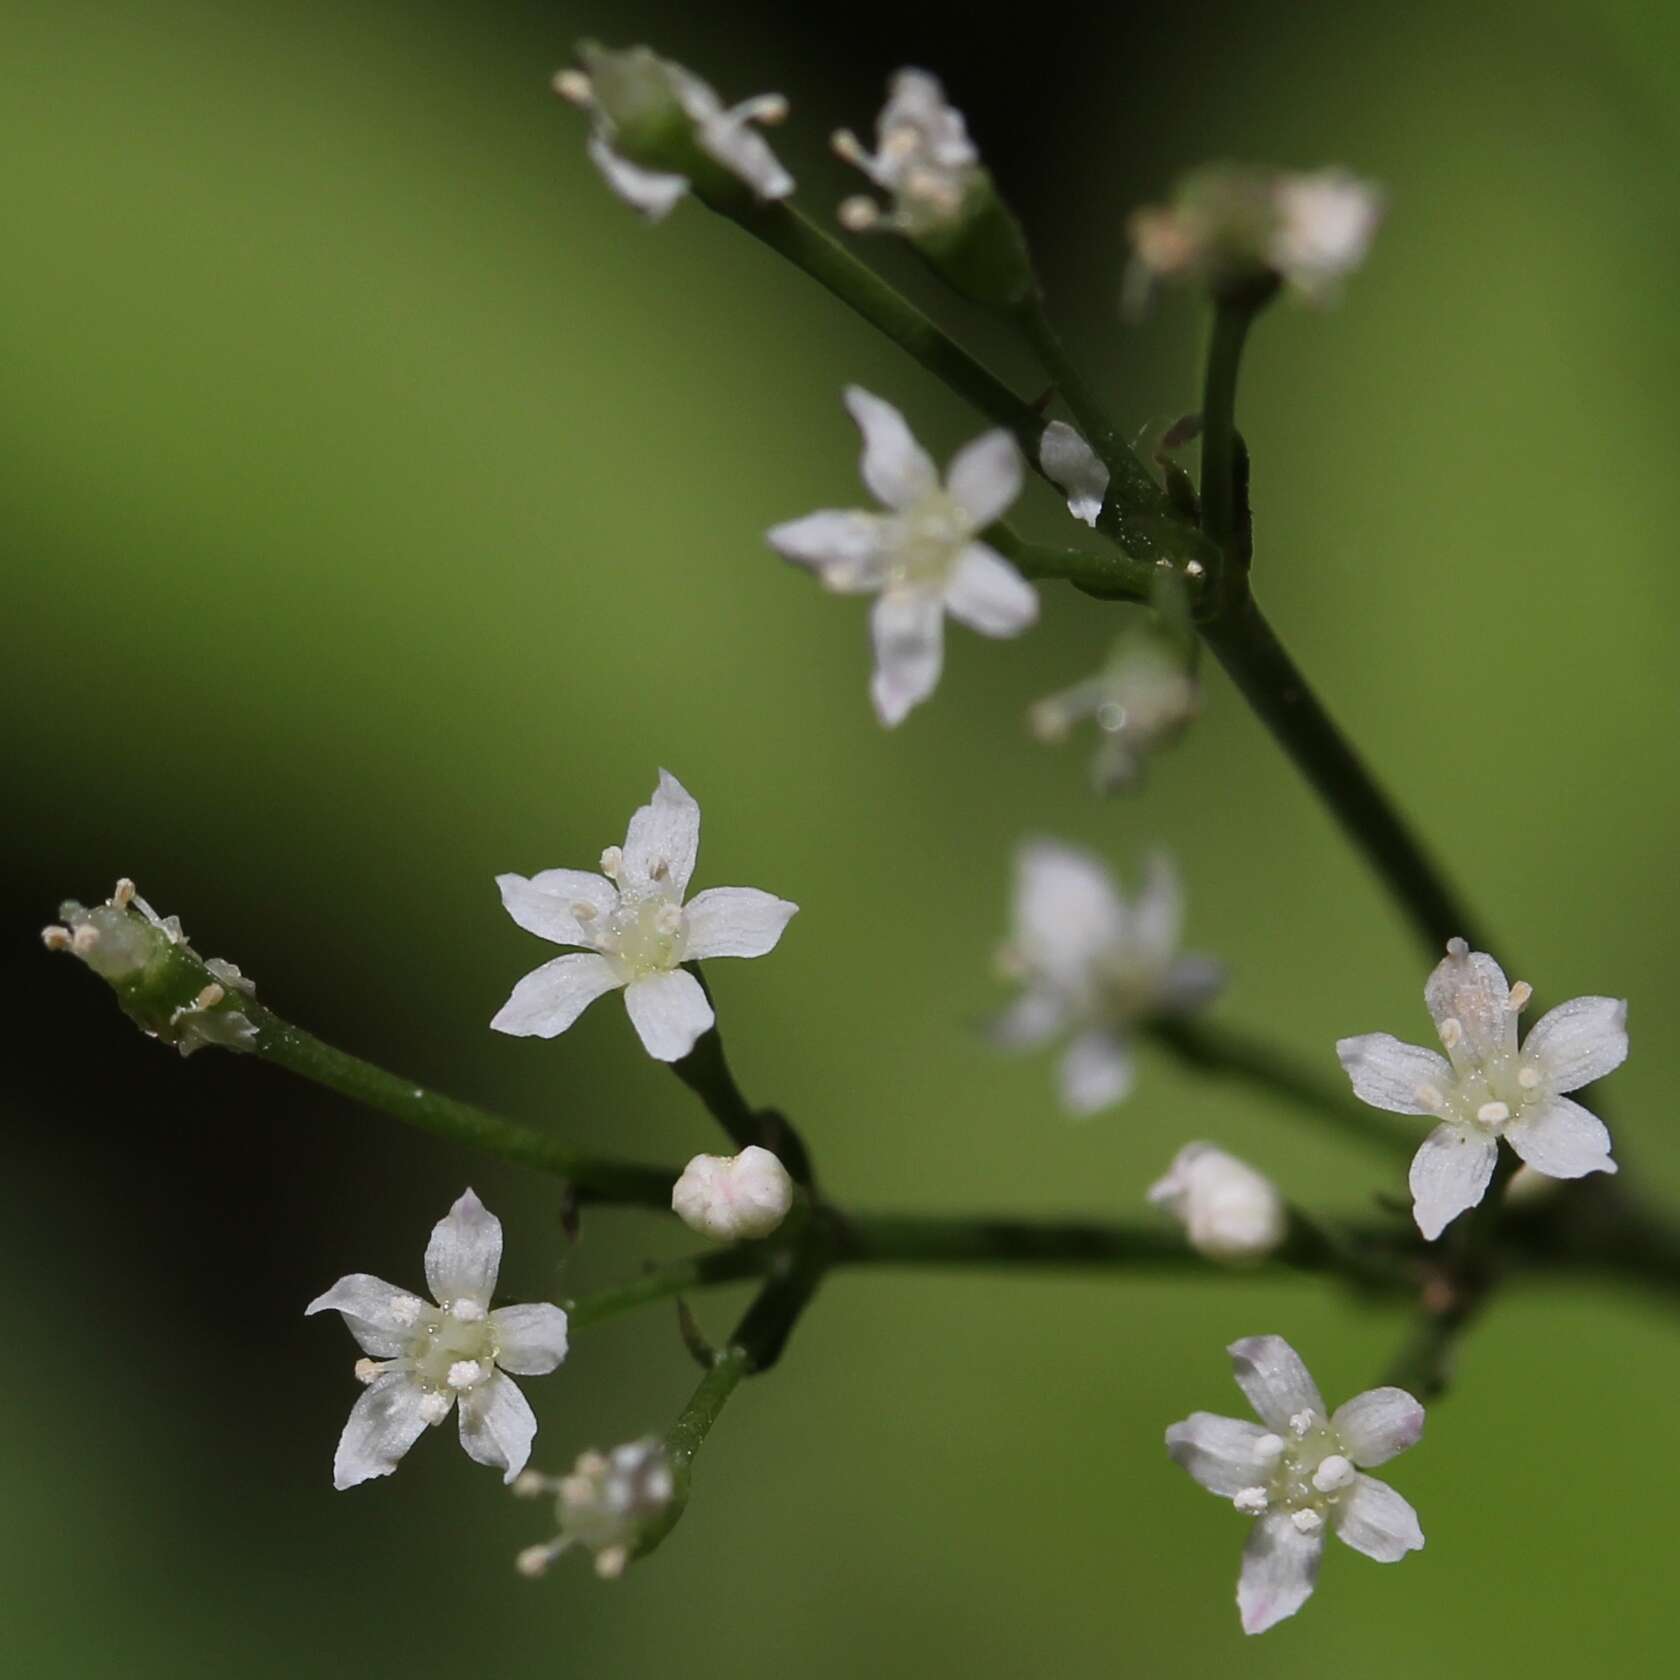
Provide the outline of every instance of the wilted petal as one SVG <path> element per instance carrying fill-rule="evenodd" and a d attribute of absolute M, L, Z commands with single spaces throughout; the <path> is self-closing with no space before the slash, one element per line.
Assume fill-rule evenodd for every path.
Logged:
<path fill-rule="evenodd" d="M 1233 1361 L 1236 1380 L 1258 1416 L 1273 1432 L 1288 1436 L 1293 1418 L 1309 1412 L 1321 1421 L 1327 1417 L 1326 1407 L 1312 1378 L 1294 1349 L 1280 1336 L 1270 1335 L 1240 1339 L 1227 1349 Z"/>
<path fill-rule="evenodd" d="M 565 1031 L 594 999 L 624 983 L 618 970 L 604 957 L 592 952 L 575 952 L 555 958 L 523 977 L 490 1023 L 491 1029 L 511 1035 L 552 1038 Z"/>
<path fill-rule="evenodd" d="M 1332 1521 L 1338 1536 L 1352 1548 L 1380 1562 L 1398 1562 L 1407 1552 L 1423 1548 L 1424 1540 L 1415 1511 L 1407 1501 L 1383 1481 L 1361 1474 L 1336 1505 Z"/>
<path fill-rule="evenodd" d="M 600 135 L 592 135 L 587 142 L 588 154 L 614 193 L 654 221 L 663 220 L 688 191 L 689 182 L 683 176 L 646 170 L 621 158 Z"/>
<path fill-rule="evenodd" d="M 1072 1114 L 1083 1118 L 1122 1100 L 1133 1087 L 1135 1071 L 1129 1045 L 1107 1030 L 1096 1029 L 1080 1034 L 1068 1047 L 1061 1062 L 1060 1083 L 1063 1106 Z"/>
<path fill-rule="evenodd" d="M 1002 1048 L 1028 1050 L 1040 1046 L 1054 1036 L 1067 1022 L 1066 1006 L 1058 994 L 1045 988 L 1029 987 L 988 1024 L 988 1035 Z"/>
<path fill-rule="evenodd" d="M 979 531 L 999 518 L 1017 498 L 1022 486 L 1022 466 L 1019 451 L 1009 432 L 994 429 L 964 446 L 953 459 L 946 475 L 946 489 L 960 509 L 971 531 Z"/>
<path fill-rule="evenodd" d="M 679 902 L 686 891 L 697 857 L 700 828 L 700 809 L 696 801 L 668 770 L 660 769 L 658 785 L 650 802 L 633 813 L 622 851 L 620 881 L 631 886 L 661 886 L 667 888 Z"/>
<path fill-rule="evenodd" d="M 1421 1088 L 1444 1094 L 1452 1085 L 1452 1069 L 1443 1057 L 1431 1050 L 1403 1042 L 1386 1033 L 1371 1033 L 1338 1040 L 1336 1047 L 1338 1058 L 1350 1078 L 1355 1095 L 1372 1106 L 1392 1112 L 1416 1115 L 1434 1111 L 1418 1099 Z"/>
<path fill-rule="evenodd" d="M 1296 1530 L 1287 1513 L 1270 1513 L 1257 1518 L 1244 1551 L 1237 1598 L 1244 1633 L 1259 1634 L 1297 1612 L 1313 1592 L 1324 1546 L 1322 1531 L 1304 1535 Z"/>
<path fill-rule="evenodd" d="M 798 906 L 766 892 L 752 888 L 725 887 L 709 889 L 699 894 L 685 907 L 686 956 L 695 959 L 762 956 L 774 948 Z"/>
<path fill-rule="evenodd" d="M 1078 520 L 1094 528 L 1100 514 L 1110 479 L 1108 470 L 1077 431 L 1065 422 L 1056 419 L 1047 425 L 1040 441 L 1040 463 L 1045 473 L 1066 495 L 1069 512 Z"/>
<path fill-rule="evenodd" d="M 886 574 L 885 551 L 882 544 L 883 522 L 880 516 L 858 511 L 825 510 L 775 526 L 766 535 L 770 544 L 787 559 L 817 569 L 825 586 L 841 593 L 861 592 L 879 588 Z"/>
<path fill-rule="evenodd" d="M 424 1257 L 428 1287 L 441 1305 L 463 1298 L 487 1305 L 494 1292 L 502 1250 L 502 1227 L 469 1187 L 453 1205 L 448 1215 L 435 1226 Z"/>
<path fill-rule="evenodd" d="M 1603 1123 L 1586 1108 L 1566 1097 L 1557 1097 L 1528 1106 L 1508 1125 L 1505 1135 L 1514 1150 L 1527 1163 L 1548 1176 L 1563 1179 L 1577 1178 L 1598 1171 L 1613 1173 L 1618 1169 L 1610 1154 L 1611 1140 Z"/>
<path fill-rule="evenodd" d="M 1463 1030 L 1466 1047 L 1479 1062 L 1516 1047 L 1516 1013 L 1509 1008 L 1509 985 L 1499 964 L 1487 953 L 1470 951 L 1462 940 L 1450 941 L 1447 955 L 1436 967 L 1426 984 L 1425 1001 L 1438 1028 L 1448 1018 L 1456 1019 Z"/>
<path fill-rule="evenodd" d="M 1414 1200 L 1414 1218 L 1423 1236 L 1434 1242 L 1451 1221 L 1483 1199 L 1497 1159 L 1496 1139 L 1459 1125 L 1444 1122 L 1429 1134 L 1413 1159 L 1408 1180 Z"/>
<path fill-rule="evenodd" d="M 895 407 L 858 386 L 848 386 L 843 396 L 847 407 L 863 434 L 864 446 L 860 470 L 867 487 L 885 505 L 896 510 L 914 505 L 937 487 L 938 477 L 932 461 L 916 442 L 902 414 Z"/>
<path fill-rule="evenodd" d="M 1380 1387 L 1357 1395 L 1337 1409 L 1330 1420 L 1352 1462 L 1366 1469 L 1383 1463 L 1415 1444 L 1422 1437 L 1425 1421 L 1425 1408 L 1407 1391 L 1394 1387 Z"/>
<path fill-rule="evenodd" d="M 463 1449 L 477 1462 L 504 1470 L 504 1482 L 512 1483 L 527 1463 L 537 1427 L 535 1415 L 517 1384 L 500 1372 L 461 1396 L 459 1407 L 459 1435 Z"/>
<path fill-rule="evenodd" d="M 942 606 L 937 598 L 890 590 L 879 597 L 871 613 L 876 665 L 871 684 L 871 696 L 881 723 L 893 728 L 937 686 L 942 664 Z"/>
<path fill-rule="evenodd" d="M 595 946 L 594 932 L 617 906 L 617 892 L 611 883 L 599 875 L 577 870 L 553 869 L 528 879 L 512 872 L 496 877 L 504 908 L 520 928 L 561 945 Z M 589 913 L 581 921 L 577 913 L 581 906 Z"/>
<path fill-rule="evenodd" d="M 333 1471 L 335 1489 L 342 1490 L 391 1473 L 427 1426 L 421 1411 L 424 1391 L 407 1373 L 389 1373 L 377 1378 L 357 1399 L 336 1448 Z"/>
<path fill-rule="evenodd" d="M 1203 1487 L 1220 1497 L 1231 1498 L 1241 1490 L 1268 1482 L 1278 1463 L 1278 1452 L 1262 1453 L 1258 1443 L 1269 1440 L 1275 1448 L 1276 1434 L 1257 1423 L 1198 1412 L 1168 1428 L 1165 1437 L 1169 1455 Z"/>
<path fill-rule="evenodd" d="M 326 1310 L 336 1310 L 344 1316 L 346 1326 L 365 1353 L 379 1360 L 400 1357 L 414 1333 L 414 1327 L 425 1304 L 416 1296 L 369 1274 L 352 1274 L 342 1278 L 305 1308 L 305 1317 Z"/>
<path fill-rule="evenodd" d="M 545 1375 L 557 1368 L 565 1358 L 568 1346 L 568 1322 L 566 1313 L 557 1306 L 547 1303 L 533 1303 L 504 1307 L 489 1314 L 488 1323 L 495 1338 L 497 1366 L 516 1375 Z"/>
<path fill-rule="evenodd" d="M 1627 1000 L 1595 996 L 1572 999 L 1552 1009 L 1535 1024 L 1522 1045 L 1523 1060 L 1539 1070 L 1549 1090 L 1560 1093 L 1572 1091 L 1610 1073 L 1626 1059 L 1628 1051 Z"/>
<path fill-rule="evenodd" d="M 712 1026 L 715 1016 L 697 979 L 682 969 L 675 969 L 638 978 L 625 989 L 625 1002 L 632 1022 L 648 1054 L 667 1063 L 688 1056 L 700 1036 Z"/>
<path fill-rule="evenodd" d="M 961 550 L 945 585 L 945 605 L 954 617 L 981 633 L 999 638 L 1018 634 L 1036 621 L 1039 605 L 1036 592 L 1011 564 L 982 543 L 970 543 Z"/>

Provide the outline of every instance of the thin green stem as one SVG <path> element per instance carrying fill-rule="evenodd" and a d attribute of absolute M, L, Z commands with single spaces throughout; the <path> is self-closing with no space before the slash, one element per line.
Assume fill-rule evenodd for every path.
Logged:
<path fill-rule="evenodd" d="M 688 1292 L 762 1275 L 775 1261 L 776 1251 L 760 1244 L 741 1244 L 650 1267 L 641 1276 L 626 1283 L 562 1302 L 573 1330 L 591 1327 L 657 1301 Z"/>
<path fill-rule="evenodd" d="M 1088 594 L 1101 599 L 1149 602 L 1158 577 L 1158 567 L 1114 548 L 1101 553 L 1027 541 L 1002 521 L 986 529 L 986 539 L 1026 577 L 1039 580 L 1066 580 Z"/>
<path fill-rule="evenodd" d="M 1275 288 L 1218 298 L 1205 370 L 1202 411 L 1201 498 L 1203 529 L 1231 562 L 1239 525 L 1235 404 L 1242 351 L 1254 319 Z"/>

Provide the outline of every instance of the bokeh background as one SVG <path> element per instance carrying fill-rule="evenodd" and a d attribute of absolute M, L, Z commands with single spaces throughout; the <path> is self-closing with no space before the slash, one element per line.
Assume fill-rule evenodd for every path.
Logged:
<path fill-rule="evenodd" d="M 1254 344 L 1241 418 L 1255 451 L 1262 593 L 1305 666 L 1544 993 L 1629 993 L 1636 1053 L 1614 1084 L 1618 1142 L 1652 1192 L 1680 1199 L 1672 1116 L 1674 774 L 1676 227 L 1680 22 L 1643 2 L 1113 6 L 994 21 L 918 8 L 160 0 L 6 5 L 0 299 L 0 686 L 5 1342 L 0 1548 L 9 1662 L 29 1675 L 993 1675 L 1520 1676 L 1667 1672 L 1680 1324 L 1660 1302 L 1586 1287 L 1506 1298 L 1469 1343 L 1458 1386 L 1394 1477 L 1423 1513 L 1428 1550 L 1388 1570 L 1335 1548 L 1307 1613 L 1245 1643 L 1230 1604 L 1243 1526 L 1165 1460 L 1160 1429 L 1193 1408 L 1237 1409 L 1222 1346 L 1239 1333 L 1287 1333 L 1338 1399 L 1378 1376 L 1402 1325 L 1307 1283 L 867 1275 L 834 1280 L 776 1373 L 737 1396 L 707 1446 L 688 1517 L 658 1557 L 607 1587 L 575 1559 L 535 1586 L 510 1567 L 548 1517 L 431 1437 L 393 1479 L 335 1496 L 329 1458 L 354 1389 L 350 1339 L 302 1305 L 345 1270 L 417 1281 L 426 1231 L 469 1180 L 507 1221 L 511 1299 L 578 1294 L 684 1244 L 646 1215 L 593 1215 L 568 1256 L 551 1189 L 231 1056 L 180 1061 L 128 1029 L 94 980 L 35 941 L 61 895 L 102 896 L 119 872 L 258 979 L 265 1000 L 334 1041 L 595 1147 L 662 1161 L 714 1146 L 705 1116 L 604 1003 L 552 1045 L 485 1030 L 511 983 L 546 953 L 499 912 L 492 875 L 592 859 L 669 765 L 706 809 L 699 884 L 762 884 L 804 906 L 775 958 L 714 972 L 730 1049 L 749 1091 L 797 1115 L 836 1194 L 858 1205 L 1129 1213 L 1182 1140 L 1207 1135 L 1260 1162 L 1307 1204 L 1355 1210 L 1393 1183 L 1382 1165 L 1247 1090 L 1207 1088 L 1152 1060 L 1134 1102 L 1084 1126 L 1056 1112 L 1046 1059 L 1001 1060 L 977 1043 L 1015 843 L 1038 831 L 1097 846 L 1124 868 L 1165 843 L 1191 882 L 1193 939 L 1234 966 L 1221 1014 L 1320 1060 L 1343 1032 L 1421 1032 L 1423 963 L 1384 896 L 1217 674 L 1204 721 L 1131 803 L 1091 799 L 1079 750 L 1035 746 L 1023 707 L 1095 663 L 1114 625 L 1096 603 L 1050 588 L 1040 629 L 1007 645 L 956 632 L 938 699 L 886 736 L 866 706 L 866 619 L 766 552 L 768 523 L 859 496 L 840 384 L 866 382 L 946 449 L 977 423 L 824 295 L 691 205 L 650 231 L 603 190 L 547 80 L 579 33 L 654 41 L 737 95 L 784 89 L 796 118 L 776 140 L 817 212 L 856 186 L 824 151 L 830 126 L 867 124 L 897 63 L 940 69 L 1029 226 L 1069 333 L 1136 425 L 1190 407 L 1201 324 L 1184 298 L 1129 328 L 1116 314 L 1125 212 L 1207 157 L 1346 163 L 1389 184 L 1393 210 L 1373 262 L 1330 316 L 1278 309 Z M 563 1372 L 531 1384 L 544 1466 L 669 1422 L 694 1376 L 665 1308 L 581 1335 Z M 1026 388 L 1030 364 L 883 241 L 868 250 Z M 1063 516 L 1038 488 L 1024 517 L 1049 535 Z"/>

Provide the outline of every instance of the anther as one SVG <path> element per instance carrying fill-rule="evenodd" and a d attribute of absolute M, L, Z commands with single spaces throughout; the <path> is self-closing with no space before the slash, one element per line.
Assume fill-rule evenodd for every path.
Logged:
<path fill-rule="evenodd" d="M 1309 1409 L 1292 1414 L 1289 1420 L 1289 1425 L 1292 1433 L 1298 1438 L 1304 1437 L 1313 1427 L 1316 1420 L 1313 1412 Z"/>
<path fill-rule="evenodd" d="M 381 1362 L 365 1357 L 355 1362 L 354 1373 L 357 1380 L 365 1385 L 370 1385 L 381 1375 L 384 1368 Z"/>
<path fill-rule="evenodd" d="M 1464 1030 L 1460 1021 L 1453 1017 L 1449 1017 L 1440 1022 L 1439 1035 L 1444 1046 L 1449 1052 L 1460 1044 L 1464 1037 Z"/>
<path fill-rule="evenodd" d="M 1257 1458 L 1263 1461 L 1274 1462 L 1282 1457 L 1285 1447 L 1283 1438 L 1273 1433 L 1268 1433 L 1259 1437 L 1254 1444 L 1254 1451 Z"/>
<path fill-rule="evenodd" d="M 423 1421 L 430 1425 L 436 1425 L 442 1422 L 449 1414 L 451 1403 L 450 1397 L 439 1391 L 430 1391 L 422 1397 L 418 1410 Z"/>
<path fill-rule="evenodd" d="M 58 924 L 42 928 L 41 937 L 43 944 L 49 951 L 65 951 L 73 948 L 73 938 L 69 929 Z"/>
<path fill-rule="evenodd" d="M 540 1472 L 532 1469 L 528 1469 L 521 1472 L 512 1485 L 511 1491 L 516 1498 L 533 1498 L 540 1497 L 555 1490 L 555 1484 L 552 1479 Z"/>
<path fill-rule="evenodd" d="M 1291 1523 L 1298 1532 L 1304 1535 L 1312 1534 L 1322 1528 L 1324 1520 L 1320 1513 L 1310 1507 L 1291 1512 Z"/>
<path fill-rule="evenodd" d="M 487 1315 L 485 1306 L 477 1300 L 467 1297 L 460 1297 L 453 1301 L 450 1308 L 451 1315 L 455 1320 L 465 1323 L 483 1321 Z"/>
<path fill-rule="evenodd" d="M 1259 1485 L 1239 1490 L 1232 1500 L 1233 1506 L 1240 1512 L 1251 1515 L 1262 1513 L 1267 1509 L 1269 1498 L 1267 1490 Z"/>
<path fill-rule="evenodd" d="M 584 73 L 574 68 L 567 68 L 557 73 L 553 80 L 553 87 L 558 94 L 569 102 L 581 107 L 588 107 L 593 104 L 593 87 L 590 78 Z"/>
<path fill-rule="evenodd" d="M 1532 1067 L 1526 1066 L 1520 1069 L 1517 1076 L 1518 1085 L 1525 1090 L 1533 1091 L 1541 1084 L 1541 1075 L 1538 1070 Z"/>
<path fill-rule="evenodd" d="M 1480 1106 L 1476 1114 L 1477 1120 L 1485 1124 L 1497 1124 L 1510 1119 L 1510 1109 L 1503 1101 L 1491 1101 Z"/>
<path fill-rule="evenodd" d="M 1199 560 L 1191 559 L 1185 563 L 1184 571 L 1186 576 L 1195 579 L 1199 579 L 1205 575 L 1205 568 Z"/>
<path fill-rule="evenodd" d="M 115 909 L 124 910 L 128 908 L 136 895 L 136 885 L 132 879 L 124 877 L 116 882 L 110 902 Z"/>
<path fill-rule="evenodd" d="M 85 923 L 75 929 L 70 938 L 71 948 L 77 956 L 86 957 L 97 947 L 100 938 L 98 930 L 90 923 Z"/>
<path fill-rule="evenodd" d="M 597 917 L 598 912 L 594 905 L 584 902 L 579 902 L 572 905 L 572 912 L 576 920 L 583 924 L 587 924 L 594 921 Z"/>
<path fill-rule="evenodd" d="M 861 167 L 869 156 L 852 130 L 841 129 L 833 132 L 830 139 L 831 147 L 835 154 L 844 161 Z"/>
<path fill-rule="evenodd" d="M 481 1363 L 476 1360 L 464 1360 L 453 1362 L 449 1367 L 446 1380 L 450 1388 L 459 1391 L 469 1389 L 481 1380 L 484 1373 Z"/>
<path fill-rule="evenodd" d="M 596 1574 L 603 1579 L 615 1579 L 622 1575 L 629 1560 L 628 1547 L 616 1546 L 604 1549 L 597 1554 L 595 1561 Z"/>
<path fill-rule="evenodd" d="M 851 232 L 860 233 L 875 229 L 881 218 L 880 209 L 874 201 L 863 194 L 846 198 L 837 209 L 837 217 L 842 227 Z"/>
<path fill-rule="evenodd" d="M 1510 989 L 1508 1000 L 1508 1008 L 1513 1013 L 1520 1013 L 1532 998 L 1533 988 L 1528 982 L 1518 981 Z"/>
<path fill-rule="evenodd" d="M 1313 1486 L 1322 1493 L 1332 1493 L 1347 1487 L 1355 1480 L 1357 1472 L 1352 1464 L 1346 1457 L 1339 1454 L 1331 1454 L 1322 1461 L 1312 1478 Z"/>
<path fill-rule="evenodd" d="M 600 869 L 602 874 L 611 880 L 617 880 L 623 863 L 622 849 L 615 845 L 604 849 L 600 858 Z"/>
<path fill-rule="evenodd" d="M 1447 942 L 1446 949 L 1448 955 L 1457 959 L 1463 959 L 1468 953 L 1468 944 L 1462 937 L 1453 937 Z"/>
<path fill-rule="evenodd" d="M 219 983 L 211 983 L 202 988 L 195 998 L 194 1007 L 201 1009 L 210 1009 L 222 1002 L 226 995 L 225 989 Z"/>
<path fill-rule="evenodd" d="M 542 1577 L 562 1548 L 559 1542 L 529 1546 L 518 1553 L 515 1562 L 516 1568 L 523 1577 L 534 1579 Z"/>

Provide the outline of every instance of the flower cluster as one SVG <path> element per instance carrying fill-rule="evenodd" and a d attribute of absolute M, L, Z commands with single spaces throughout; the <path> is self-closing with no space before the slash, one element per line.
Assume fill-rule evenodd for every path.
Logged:
<path fill-rule="evenodd" d="M 514 1490 L 521 1497 L 555 1496 L 559 1532 L 552 1541 L 526 1548 L 516 1559 L 519 1572 L 533 1578 L 542 1575 L 559 1555 L 577 1545 L 593 1553 L 596 1573 L 605 1580 L 621 1576 L 636 1546 L 670 1506 L 676 1490 L 669 1454 L 660 1440 L 646 1438 L 616 1446 L 608 1453 L 585 1451 L 567 1476 L 553 1478 L 528 1470 L 515 1481 Z"/>

